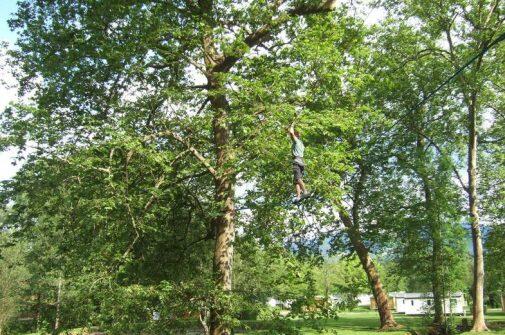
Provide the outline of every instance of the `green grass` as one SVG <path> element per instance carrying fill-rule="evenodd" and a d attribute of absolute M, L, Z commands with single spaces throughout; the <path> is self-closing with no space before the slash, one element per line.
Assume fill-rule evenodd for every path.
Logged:
<path fill-rule="evenodd" d="M 319 331 L 311 327 L 309 321 L 298 320 L 291 323 L 301 327 L 302 334 L 320 334 L 322 333 L 340 335 L 383 335 L 385 332 L 378 331 L 379 321 L 377 311 L 355 311 L 353 312 L 345 312 L 339 313 L 339 318 L 335 320 L 331 319 L 321 321 L 319 325 L 324 326 L 324 331 Z M 395 314 L 396 321 L 405 326 L 398 330 L 387 331 L 387 335 L 404 335 L 414 330 L 424 333 L 431 320 L 421 316 L 406 316 L 402 314 Z M 495 310 L 490 310 L 486 317 L 487 324 L 493 330 L 493 334 L 505 335 L 505 313 Z M 251 330 L 235 333 L 238 334 L 264 334 L 268 331 L 260 329 L 269 327 L 261 327 L 261 323 L 255 322 L 252 328 L 259 328 L 259 330 Z M 461 323 L 462 316 L 458 316 L 453 319 L 453 324 L 457 325 Z M 471 315 L 465 316 L 471 325 Z"/>
<path fill-rule="evenodd" d="M 368 310 L 359 310 L 351 312 L 345 312 L 339 313 L 339 319 L 328 319 L 320 321 L 318 325 L 323 326 L 324 331 L 319 331 L 310 326 L 310 322 L 303 320 L 294 320 L 289 323 L 301 328 L 301 333 L 305 335 L 385 335 L 410 335 L 410 332 L 414 330 L 426 335 L 425 331 L 431 320 L 421 316 L 406 316 L 402 314 L 395 314 L 396 321 L 405 326 L 398 330 L 383 332 L 378 331 L 379 321 L 377 312 Z M 505 313 L 498 310 L 490 310 L 486 315 L 486 322 L 492 331 L 491 335 L 505 335 Z M 240 331 L 236 331 L 235 334 L 260 335 L 264 335 L 268 334 L 267 328 L 272 329 L 272 322 L 252 321 L 244 321 L 244 324 L 255 330 Z M 61 332 L 60 335 L 75 335 L 88 334 L 91 329 L 85 328 L 77 328 Z M 462 316 L 458 316 L 453 319 L 453 324 L 457 325 L 461 323 Z M 466 317 L 471 324 L 471 315 L 467 314 Z M 37 333 L 23 335 L 43 335 Z M 463 334 L 469 335 L 473 334 L 468 332 Z M 93 332 L 98 329 L 92 329 Z"/>

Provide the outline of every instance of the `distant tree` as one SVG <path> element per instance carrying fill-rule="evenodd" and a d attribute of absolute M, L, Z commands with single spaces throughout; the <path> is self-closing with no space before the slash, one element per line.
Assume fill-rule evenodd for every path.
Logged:
<path fill-rule="evenodd" d="M 9 231 L 0 231 L 0 307 L 0 334 L 4 334 L 10 322 L 14 321 L 18 317 L 24 302 L 24 291 L 27 287 L 28 279 L 30 278 L 30 274 L 26 266 L 24 259 L 27 245 L 22 243 L 14 244 Z"/>
<path fill-rule="evenodd" d="M 318 294 L 322 294 L 326 297 L 336 294 L 342 299 L 343 307 L 355 307 L 357 296 L 361 293 L 370 293 L 370 288 L 367 279 L 366 274 L 362 269 L 359 260 L 355 257 L 349 258 L 330 258 L 314 270 L 314 275 L 316 282 L 316 286 Z"/>
<path fill-rule="evenodd" d="M 487 236 L 485 245 L 486 253 L 486 258 L 488 278 L 486 287 L 488 292 L 496 292 L 500 298 L 502 310 L 505 311 L 505 247 L 503 241 L 505 241 L 505 226 L 501 224 L 499 225 L 494 225 Z"/>

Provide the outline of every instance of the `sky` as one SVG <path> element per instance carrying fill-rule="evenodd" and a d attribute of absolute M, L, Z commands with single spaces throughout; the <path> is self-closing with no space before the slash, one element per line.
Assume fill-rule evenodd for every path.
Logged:
<path fill-rule="evenodd" d="M 15 33 L 11 32 L 8 26 L 7 20 L 10 18 L 12 13 L 16 10 L 17 6 L 16 4 L 17 0 L 0 0 L 0 41 L 9 43 L 9 47 L 13 45 L 16 37 Z M 13 149 L 6 152 L 0 152 L 0 181 L 11 178 L 17 170 L 19 168 L 11 164 L 15 152 Z M 16 98 L 16 89 L 7 87 L 3 84 L 0 84 L 0 113 L 4 111 L 5 107 Z M 0 68 L 0 79 L 10 85 L 14 84 L 15 82 L 7 69 Z M 6 50 L 0 50 L 0 64 L 3 64 L 5 59 L 2 55 Z"/>

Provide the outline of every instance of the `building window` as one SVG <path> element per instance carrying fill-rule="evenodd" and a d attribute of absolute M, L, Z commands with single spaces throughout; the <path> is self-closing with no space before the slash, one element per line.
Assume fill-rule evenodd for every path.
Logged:
<path fill-rule="evenodd" d="M 414 306 L 414 300 L 411 300 L 411 306 Z"/>
<path fill-rule="evenodd" d="M 405 304 L 405 299 L 402 299 L 402 304 Z"/>
<path fill-rule="evenodd" d="M 430 306 L 431 306 L 431 300 L 428 299 L 427 301 L 427 305 Z"/>

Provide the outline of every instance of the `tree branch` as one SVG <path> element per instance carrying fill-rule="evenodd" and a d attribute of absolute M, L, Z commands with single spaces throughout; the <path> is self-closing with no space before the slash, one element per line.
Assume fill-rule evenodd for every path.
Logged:
<path fill-rule="evenodd" d="M 289 13 L 293 15 L 308 15 L 328 12 L 333 11 L 336 7 L 338 1 L 334 0 L 323 0 L 317 5 L 308 5 L 310 4 L 301 5 L 297 7 L 290 10 Z"/>
<path fill-rule="evenodd" d="M 324 13 L 332 11 L 336 8 L 337 0 L 324 0 L 317 5 L 313 5 L 303 4 L 279 15 L 276 19 L 272 19 L 272 21 L 262 26 L 250 34 L 244 39 L 244 43 L 250 48 L 266 41 L 274 30 L 284 24 L 293 16 L 302 16 L 321 13 Z M 229 71 L 234 64 L 244 56 L 247 51 L 235 51 L 234 53 L 227 55 L 222 55 L 217 59 L 216 64 L 211 71 L 215 73 Z M 274 11 L 283 3 L 277 0 Z"/>
<path fill-rule="evenodd" d="M 149 135 L 143 138 L 147 141 L 155 138 L 165 136 L 169 136 L 173 138 L 177 141 L 185 146 L 193 155 L 197 160 L 201 162 L 208 171 L 213 177 L 217 177 L 217 172 L 214 167 L 212 167 L 208 160 L 193 147 L 188 141 L 184 139 L 179 135 L 169 130 L 166 130 L 161 132 Z"/>
<path fill-rule="evenodd" d="M 429 143 L 429 144 L 435 148 L 440 155 L 445 155 L 442 149 L 435 143 L 433 139 L 432 139 L 421 131 L 417 129 L 415 131 L 422 137 L 426 139 Z M 452 163 L 451 166 L 453 170 L 453 171 L 459 182 L 461 187 L 467 192 L 469 192 L 468 188 L 463 181 L 461 176 L 454 165 Z"/>

